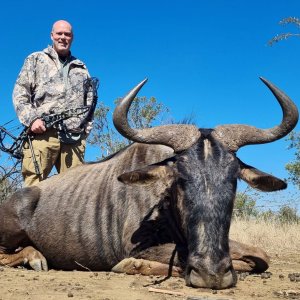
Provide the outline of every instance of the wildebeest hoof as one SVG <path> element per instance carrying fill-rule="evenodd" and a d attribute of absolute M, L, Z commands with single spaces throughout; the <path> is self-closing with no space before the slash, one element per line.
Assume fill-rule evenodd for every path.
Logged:
<path fill-rule="evenodd" d="M 244 261 L 240 260 L 232 260 L 232 262 L 234 270 L 241 272 L 252 272 L 253 270 L 253 265 L 250 264 Z"/>
<path fill-rule="evenodd" d="M 134 275 L 134 274 L 138 274 L 140 273 L 139 270 L 141 267 L 143 263 L 141 262 L 144 260 L 140 259 L 131 258 L 127 258 L 125 259 L 124 259 L 112 268 L 112 271 L 118 273 L 124 273 Z"/>
<path fill-rule="evenodd" d="M 182 271 L 180 268 L 173 266 L 171 270 L 171 275 L 169 270 L 170 268 L 169 264 L 165 264 L 155 261 L 151 261 L 142 259 L 138 259 L 134 258 L 130 257 L 132 258 L 127 258 L 123 260 L 116 265 L 112 268 L 112 271 L 118 273 L 125 273 L 131 275 L 139 274 L 146 275 L 151 275 L 166 276 L 170 275 L 175 276 L 179 276 Z"/>
<path fill-rule="evenodd" d="M 29 261 L 29 265 L 36 271 L 48 271 L 48 267 L 46 259 L 45 258 L 43 259 L 36 259 Z"/>
<path fill-rule="evenodd" d="M 28 263 L 31 267 L 33 269 L 36 271 L 48 271 L 48 267 L 47 262 L 45 258 L 39 251 L 32 247 L 27 247 L 22 250 L 18 253 L 24 257 L 24 263 Z"/>
<path fill-rule="evenodd" d="M 23 248 L 18 248 L 15 253 L 11 254 L 7 253 L 1 253 L 0 251 L 0 265 L 3 265 L 13 267 L 18 266 L 24 264 L 29 264 L 34 270 L 39 271 L 48 271 L 47 261 L 46 260 L 44 256 L 38 251 L 34 248 L 30 246 Z"/>

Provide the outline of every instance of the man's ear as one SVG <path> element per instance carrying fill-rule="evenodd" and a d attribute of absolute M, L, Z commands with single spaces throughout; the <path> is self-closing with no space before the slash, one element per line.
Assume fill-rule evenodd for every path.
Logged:
<path fill-rule="evenodd" d="M 275 191 L 284 189 L 287 187 L 287 183 L 284 181 L 278 178 L 266 173 L 259 170 L 251 166 L 247 165 L 240 160 L 238 159 L 239 160 L 240 168 L 240 179 L 244 180 L 246 182 L 252 187 L 259 190 L 267 192 Z"/>
<path fill-rule="evenodd" d="M 129 172 L 123 173 L 122 175 L 118 176 L 118 180 L 125 184 L 137 184 L 141 185 L 150 184 L 157 181 L 158 180 L 164 180 L 169 179 L 174 175 L 173 170 L 171 167 L 164 165 L 154 165 L 150 166 L 147 166 L 147 167 Z"/>

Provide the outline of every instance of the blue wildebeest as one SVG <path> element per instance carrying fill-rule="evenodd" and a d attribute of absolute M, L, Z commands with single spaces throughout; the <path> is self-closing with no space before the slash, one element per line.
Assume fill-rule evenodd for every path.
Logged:
<path fill-rule="evenodd" d="M 268 257 L 263 250 L 231 241 L 228 237 L 238 177 L 255 188 L 265 191 L 279 190 L 286 187 L 286 183 L 272 176 L 247 165 L 236 157 L 237 150 L 244 145 L 273 142 L 287 135 L 295 126 L 298 120 L 298 109 L 287 96 L 271 83 L 262 79 L 274 94 L 283 110 L 283 121 L 276 127 L 264 130 L 244 125 L 224 125 L 211 129 L 202 129 L 186 124 L 161 126 L 145 129 L 134 129 L 129 126 L 127 119 L 128 108 L 145 81 L 138 85 L 125 96 L 114 112 L 114 124 L 122 135 L 135 142 L 112 156 L 100 162 L 83 165 L 47 179 L 35 187 L 23 188 L 0 206 L 0 264 L 11 266 L 27 263 L 35 270 L 48 270 L 48 265 L 53 268 L 67 270 L 79 269 L 108 270 L 127 273 L 184 275 L 187 284 L 194 287 L 227 288 L 237 284 L 234 269 L 261 272 L 268 268 Z"/>

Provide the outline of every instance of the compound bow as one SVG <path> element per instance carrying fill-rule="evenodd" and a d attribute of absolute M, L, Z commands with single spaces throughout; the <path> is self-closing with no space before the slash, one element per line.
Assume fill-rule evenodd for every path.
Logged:
<path fill-rule="evenodd" d="M 77 117 L 83 114 L 87 114 L 85 118 L 82 122 L 80 126 L 82 130 L 84 126 L 87 122 L 92 120 L 92 117 L 96 107 L 98 98 L 97 94 L 97 90 L 99 85 L 99 80 L 94 77 L 85 80 L 83 84 L 86 94 L 91 89 L 93 93 L 93 99 L 91 105 L 68 109 L 58 113 L 43 114 L 41 118 L 44 122 L 47 129 L 54 127 L 60 130 L 64 130 L 64 126 L 63 121 L 73 117 Z M 32 145 L 32 140 L 34 137 L 28 127 L 24 127 L 21 132 L 17 137 L 15 136 L 4 127 L 0 125 L 0 150 L 7 153 L 14 158 L 18 160 L 21 160 L 23 156 L 23 145 L 27 141 L 31 150 L 33 162 L 35 167 L 36 174 L 40 175 L 41 173 L 37 162 L 35 156 L 34 151 Z M 5 141 L 7 137 L 13 140 L 13 143 L 9 146 L 5 146 Z M 7 124 L 11 122 L 5 123 Z"/>

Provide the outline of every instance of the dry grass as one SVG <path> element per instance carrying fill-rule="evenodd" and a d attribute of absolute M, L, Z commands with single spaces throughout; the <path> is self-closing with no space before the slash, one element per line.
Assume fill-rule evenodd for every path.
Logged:
<path fill-rule="evenodd" d="M 276 220 L 271 220 L 267 221 L 262 219 L 255 219 L 245 220 L 236 218 L 232 222 L 230 233 L 230 238 L 237 241 L 247 244 L 260 247 L 266 251 L 270 255 L 275 255 L 290 254 L 299 252 L 300 248 L 300 223 L 283 224 Z"/>

